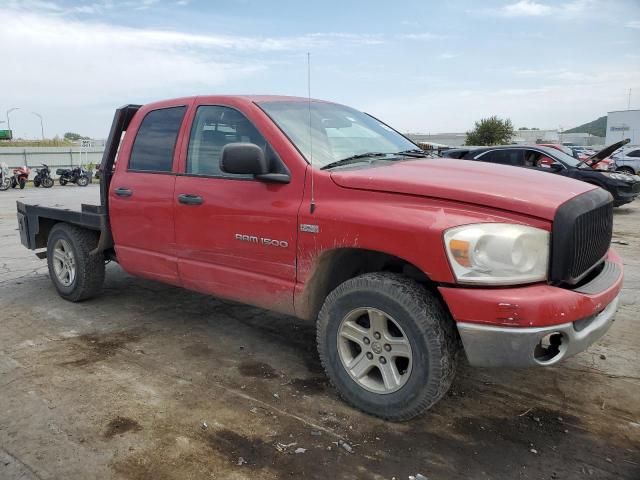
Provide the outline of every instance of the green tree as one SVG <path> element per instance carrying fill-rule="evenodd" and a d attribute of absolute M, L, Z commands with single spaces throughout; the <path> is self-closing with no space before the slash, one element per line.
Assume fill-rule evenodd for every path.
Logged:
<path fill-rule="evenodd" d="M 68 141 L 77 141 L 83 139 L 87 139 L 90 137 L 85 137 L 73 132 L 66 132 L 63 138 Z"/>
<path fill-rule="evenodd" d="M 482 119 L 476 122 L 473 130 L 466 133 L 465 145 L 492 145 L 509 144 L 514 134 L 514 129 L 510 119 L 503 120 L 495 116 Z"/>

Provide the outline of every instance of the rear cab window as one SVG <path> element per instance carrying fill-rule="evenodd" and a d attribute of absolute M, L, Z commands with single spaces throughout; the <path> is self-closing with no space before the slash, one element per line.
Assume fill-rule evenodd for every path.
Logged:
<path fill-rule="evenodd" d="M 175 148 L 178 135 L 186 109 L 185 105 L 154 110 L 147 113 L 138 129 L 129 160 L 128 170 L 134 172 L 167 173 L 172 171 Z"/>

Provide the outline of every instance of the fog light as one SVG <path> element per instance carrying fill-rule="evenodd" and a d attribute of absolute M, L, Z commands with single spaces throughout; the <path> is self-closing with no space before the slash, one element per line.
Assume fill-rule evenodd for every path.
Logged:
<path fill-rule="evenodd" d="M 560 332 L 551 332 L 542 337 L 534 350 L 534 356 L 535 360 L 541 363 L 548 363 L 550 362 L 559 355 L 564 352 L 565 348 L 564 341 L 564 335 Z"/>

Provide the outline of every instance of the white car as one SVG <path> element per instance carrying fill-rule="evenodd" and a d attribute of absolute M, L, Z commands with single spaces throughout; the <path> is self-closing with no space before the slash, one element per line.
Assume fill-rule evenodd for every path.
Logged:
<path fill-rule="evenodd" d="M 626 146 L 614 153 L 611 157 L 614 161 L 616 166 L 616 171 L 632 174 L 636 174 L 640 173 L 640 145 L 636 145 L 634 146 Z"/>

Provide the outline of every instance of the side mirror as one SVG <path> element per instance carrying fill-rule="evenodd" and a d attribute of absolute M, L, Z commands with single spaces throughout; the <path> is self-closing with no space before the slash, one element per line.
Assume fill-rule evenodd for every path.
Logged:
<path fill-rule="evenodd" d="M 254 175 L 256 179 L 264 182 L 281 183 L 290 183 L 290 176 L 286 173 L 270 173 L 269 163 L 262 148 L 252 143 L 231 143 L 224 146 L 221 153 L 220 166 L 222 172 L 234 174 L 247 174 Z"/>
<path fill-rule="evenodd" d="M 232 143 L 223 146 L 220 162 L 220 169 L 224 172 L 234 174 L 246 174 L 261 175 L 269 172 L 268 164 L 263 151 L 259 146 L 251 143 Z"/>
<path fill-rule="evenodd" d="M 558 163 L 551 163 L 553 164 L 549 165 L 550 170 L 554 172 L 559 172 L 563 170 L 564 168 L 562 164 Z"/>

